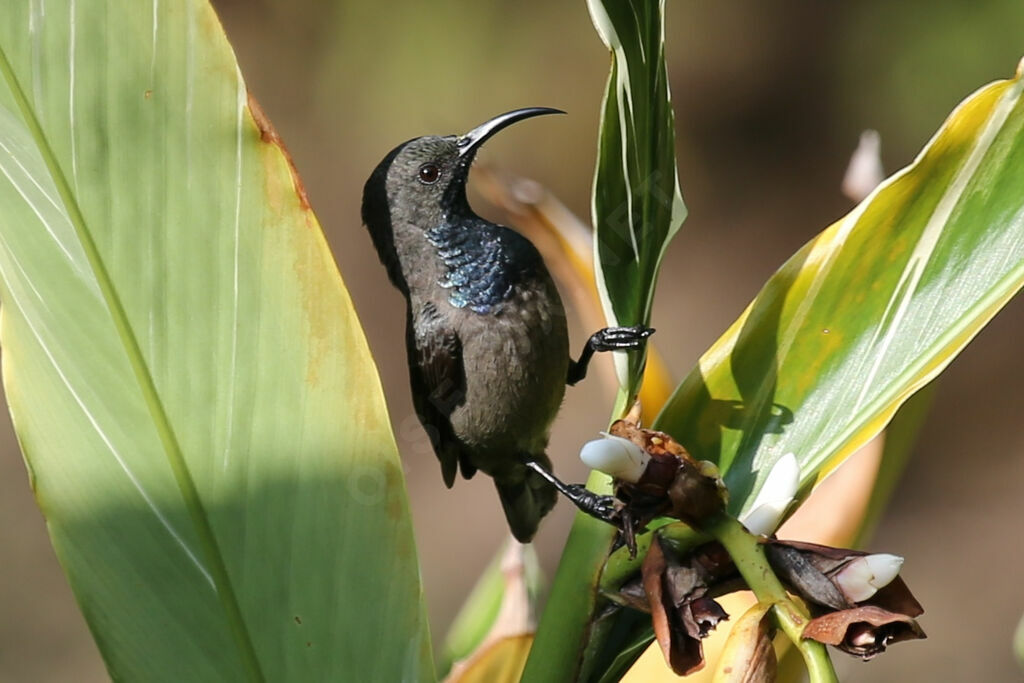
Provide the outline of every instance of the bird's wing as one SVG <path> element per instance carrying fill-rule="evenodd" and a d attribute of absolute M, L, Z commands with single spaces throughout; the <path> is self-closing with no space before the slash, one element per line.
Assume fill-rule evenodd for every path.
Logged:
<path fill-rule="evenodd" d="M 462 345 L 457 333 L 444 321 L 433 306 L 427 304 L 420 312 L 414 324 L 410 310 L 407 336 L 411 384 L 414 406 L 441 464 L 444 481 L 449 488 L 453 485 L 459 464 L 460 443 L 453 431 L 450 421 L 451 412 L 465 401 L 465 375 L 462 360 Z M 467 463 L 463 463 L 463 475 L 468 478 L 476 469 L 467 470 Z"/>

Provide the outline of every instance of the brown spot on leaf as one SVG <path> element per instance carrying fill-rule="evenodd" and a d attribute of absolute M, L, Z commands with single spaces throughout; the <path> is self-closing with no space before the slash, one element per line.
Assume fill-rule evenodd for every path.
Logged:
<path fill-rule="evenodd" d="M 302 623 L 300 616 L 296 615 L 294 618 L 296 624 L 301 625 Z"/>
<path fill-rule="evenodd" d="M 260 133 L 260 137 L 263 142 L 276 145 L 281 151 L 289 167 L 292 177 L 295 190 L 302 208 L 309 211 L 311 207 L 306 191 L 290 154 L 279 135 L 257 101 L 251 93 L 247 93 L 249 111 Z"/>
<path fill-rule="evenodd" d="M 151 89 L 147 89 L 144 93 L 144 98 L 148 100 L 149 99 L 151 99 L 153 92 Z"/>

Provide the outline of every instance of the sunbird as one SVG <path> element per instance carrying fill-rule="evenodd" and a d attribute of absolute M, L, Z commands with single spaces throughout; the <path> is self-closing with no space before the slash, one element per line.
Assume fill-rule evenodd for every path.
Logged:
<path fill-rule="evenodd" d="M 520 542 L 529 542 L 561 491 L 586 512 L 609 521 L 613 513 L 611 497 L 596 495 L 580 485 L 567 485 L 555 478 L 546 451 L 553 422 L 567 386 L 582 380 L 594 352 L 639 349 L 653 330 L 644 326 L 604 328 L 591 336 L 578 360 L 571 359 L 565 311 L 553 281 L 536 247 L 519 233 L 481 218 L 468 206 L 466 188 L 470 167 L 481 145 L 499 131 L 516 122 L 540 115 L 564 113 L 556 109 L 536 107 L 515 110 L 496 116 L 463 135 L 423 136 L 397 145 L 377 166 L 364 186 L 362 218 L 392 284 L 404 295 L 407 305 L 406 345 L 413 403 L 440 462 L 445 485 L 451 488 L 459 471 L 467 480 L 480 470 L 493 478 L 511 531 Z"/>

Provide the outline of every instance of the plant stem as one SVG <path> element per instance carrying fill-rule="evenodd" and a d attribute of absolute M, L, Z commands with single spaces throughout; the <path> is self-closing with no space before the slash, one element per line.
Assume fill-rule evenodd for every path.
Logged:
<path fill-rule="evenodd" d="M 815 641 L 802 639 L 802 633 L 810 617 L 790 599 L 768 562 L 762 544 L 734 518 L 724 513 L 707 523 L 704 528 L 718 540 L 730 555 L 741 575 L 760 602 L 772 604 L 774 618 L 780 628 L 794 644 L 803 657 L 811 683 L 834 683 L 838 681 L 825 645 Z"/>
<path fill-rule="evenodd" d="M 624 583 L 638 574 L 655 533 L 665 542 L 670 543 L 680 554 L 711 539 L 707 535 L 671 518 L 660 518 L 648 524 L 646 532 L 637 536 L 637 555 L 631 559 L 628 548 L 624 546 L 617 549 L 608 556 L 600 577 L 599 590 L 605 593 L 619 591 Z"/>
<path fill-rule="evenodd" d="M 544 610 L 521 680 L 533 683 L 560 683 L 577 680 L 583 651 L 587 644 L 591 619 L 598 597 L 597 585 L 601 570 L 609 553 L 615 532 L 614 528 L 579 511 L 576 516 L 552 585 L 548 602 Z M 597 471 L 592 471 L 586 487 L 597 493 L 611 493 L 610 477 Z"/>

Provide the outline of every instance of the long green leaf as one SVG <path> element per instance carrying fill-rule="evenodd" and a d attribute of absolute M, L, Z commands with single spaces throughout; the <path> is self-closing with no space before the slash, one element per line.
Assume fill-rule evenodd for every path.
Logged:
<path fill-rule="evenodd" d="M 664 56 L 664 1 L 642 0 L 588 0 L 588 7 L 598 33 L 611 52 L 612 63 L 603 106 L 593 198 L 596 279 L 607 319 L 614 325 L 648 324 L 657 275 L 666 247 L 687 214 L 679 190 L 675 158 L 673 119 Z M 591 669 L 598 658 L 586 656 L 586 651 L 599 653 L 614 624 L 604 623 L 592 634 L 592 616 L 599 600 L 596 585 L 613 539 L 612 528 L 579 513 L 570 533 L 523 677 L 531 681 L 567 681 L 602 674 Z M 621 386 L 614 411 L 619 414 L 636 396 L 643 377 L 645 353 L 615 354 Z M 610 493 L 610 479 L 596 470 L 586 483 L 593 492 Z"/>
<path fill-rule="evenodd" d="M 733 513 L 742 510 L 780 456 L 792 451 L 800 463 L 804 489 L 879 432 L 907 398 L 937 375 L 1024 284 L 1024 82 L 1019 71 L 1015 79 L 985 86 L 959 106 L 913 164 L 883 183 L 856 209 L 804 247 L 775 274 L 741 317 L 706 354 L 665 407 L 656 424 L 683 442 L 696 457 L 717 461 L 731 492 Z"/>
<path fill-rule="evenodd" d="M 675 156 L 674 116 L 671 106 L 664 55 L 664 0 L 632 0 L 628 1 L 588 0 L 588 7 L 598 33 L 614 56 L 603 105 L 592 207 L 598 287 L 609 323 L 615 325 L 649 324 L 656 280 L 664 252 L 685 218 L 686 211 L 679 189 Z M 643 374 L 644 354 L 639 352 L 615 355 L 623 391 L 619 401 L 620 408 L 635 397 Z"/>
<path fill-rule="evenodd" d="M 341 279 L 281 143 L 249 97 L 217 18 L 204 0 L 93 2 L 42 0 L 6 3 L 0 11 L 0 283 L 4 382 L 19 440 L 55 547 L 113 679 L 124 680 L 432 680 L 433 673 L 403 479 L 374 366 Z"/>

